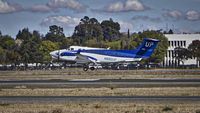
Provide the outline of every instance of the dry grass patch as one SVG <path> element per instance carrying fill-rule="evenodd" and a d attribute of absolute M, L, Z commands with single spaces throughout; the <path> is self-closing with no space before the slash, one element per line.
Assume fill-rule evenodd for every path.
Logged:
<path fill-rule="evenodd" d="M 121 102 L 117 103 L 113 102 L 104 102 L 100 101 L 102 102 L 82 102 L 84 103 L 77 102 L 57 103 L 53 104 L 43 103 L 37 104 L 39 103 L 31 104 L 12 104 L 8 106 L 0 106 L 0 113 L 160 113 L 164 112 L 171 113 L 198 113 L 198 112 L 200 108 L 200 104 L 199 102 L 191 103 L 184 103 L 186 102 L 180 103 L 166 103 L 138 102 Z"/>
<path fill-rule="evenodd" d="M 0 96 L 200 96 L 200 88 L 198 87 L 176 87 L 170 88 L 172 87 L 167 87 L 163 88 L 112 88 L 77 88 L 59 89 L 17 89 L 1 89 L 0 94 Z"/>
<path fill-rule="evenodd" d="M 23 71 L 0 71 L 0 80 L 40 80 L 59 79 L 136 79 L 155 78 L 189 78 L 187 79 L 196 78 L 200 78 L 200 71 L 194 70 L 173 70 L 175 69 L 167 70 L 158 70 L 160 69 L 154 70 L 104 70 L 102 69 L 94 71 L 88 71 L 86 72 L 84 71 L 80 68 L 66 68 L 68 69 L 58 70 L 43 70 Z"/>

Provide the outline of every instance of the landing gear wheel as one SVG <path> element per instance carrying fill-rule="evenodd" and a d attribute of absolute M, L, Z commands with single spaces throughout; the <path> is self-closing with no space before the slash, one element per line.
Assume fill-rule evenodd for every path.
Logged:
<path fill-rule="evenodd" d="M 93 70 L 91 71 L 95 70 L 95 67 L 90 67 L 90 70 Z"/>
<path fill-rule="evenodd" d="M 83 70 L 86 71 L 88 70 L 88 67 L 83 67 Z"/>

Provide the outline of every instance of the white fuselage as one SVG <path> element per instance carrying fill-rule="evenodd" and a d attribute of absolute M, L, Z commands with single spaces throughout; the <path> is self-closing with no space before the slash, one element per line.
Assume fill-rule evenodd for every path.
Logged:
<path fill-rule="evenodd" d="M 76 46 L 71 46 L 67 49 L 56 50 L 52 52 L 50 52 L 50 54 L 52 58 L 52 59 L 56 60 L 71 61 L 78 62 L 82 62 L 82 61 L 81 59 L 77 59 L 77 56 L 74 54 L 76 54 L 76 51 L 81 50 L 105 50 L 110 48 L 98 48 L 90 47 Z M 72 53 L 69 55 L 62 55 L 62 53 Z M 72 55 L 73 53 L 74 55 Z"/>
<path fill-rule="evenodd" d="M 119 57 L 104 55 L 99 54 L 87 53 L 83 53 L 85 52 L 79 54 L 86 56 L 91 56 L 96 59 L 96 62 L 99 63 L 107 63 L 122 62 L 134 62 L 139 61 L 143 58 L 133 58 Z"/>

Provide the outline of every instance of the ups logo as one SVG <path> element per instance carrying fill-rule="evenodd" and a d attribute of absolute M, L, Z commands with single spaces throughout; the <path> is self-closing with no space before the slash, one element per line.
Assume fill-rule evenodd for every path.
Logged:
<path fill-rule="evenodd" d="M 149 48 L 153 46 L 155 44 L 152 42 L 146 42 L 145 45 L 145 47 Z"/>

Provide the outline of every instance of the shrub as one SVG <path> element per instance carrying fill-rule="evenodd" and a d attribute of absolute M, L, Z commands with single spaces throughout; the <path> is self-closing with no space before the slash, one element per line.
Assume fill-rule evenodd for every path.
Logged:
<path fill-rule="evenodd" d="M 56 109 L 51 112 L 53 113 L 62 113 L 62 110 L 60 109 Z"/>
<path fill-rule="evenodd" d="M 163 108 L 162 111 L 172 111 L 173 110 L 172 107 L 167 106 Z"/>
<path fill-rule="evenodd" d="M 102 106 L 98 104 L 94 106 L 96 109 L 101 107 Z"/>
<path fill-rule="evenodd" d="M 11 104 L 5 103 L 1 103 L 0 106 L 4 107 L 5 106 L 9 106 Z"/>
<path fill-rule="evenodd" d="M 200 110 L 196 110 L 196 113 L 200 113 Z"/>
<path fill-rule="evenodd" d="M 48 113 L 48 111 L 41 111 L 38 113 Z"/>

